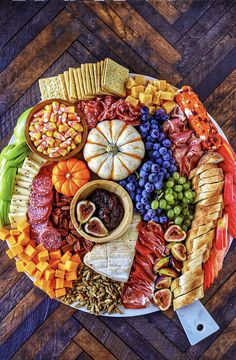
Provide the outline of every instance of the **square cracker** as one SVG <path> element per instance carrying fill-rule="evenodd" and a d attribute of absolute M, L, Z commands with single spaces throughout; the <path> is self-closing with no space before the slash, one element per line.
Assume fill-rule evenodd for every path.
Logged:
<path fill-rule="evenodd" d="M 105 61 L 105 68 L 103 72 L 103 83 L 102 90 L 104 91 L 108 91 L 116 95 L 121 97 L 125 97 L 126 95 L 125 82 L 127 81 L 129 74 L 129 70 L 123 66 L 108 58 Z"/>
<path fill-rule="evenodd" d="M 50 99 L 52 98 L 56 98 L 63 99 L 63 93 L 58 75 L 54 77 L 47 78 L 41 79 L 39 79 L 39 86 L 42 100 Z"/>
<path fill-rule="evenodd" d="M 69 96 L 72 101 L 74 101 L 78 100 L 78 98 L 77 94 L 75 81 L 74 77 L 74 73 L 73 68 L 69 68 L 69 81 L 70 87 Z"/>
<path fill-rule="evenodd" d="M 60 74 L 58 75 L 62 91 L 63 95 L 63 99 L 68 100 L 69 100 L 69 96 L 67 90 L 65 81 L 64 74 Z"/>
<path fill-rule="evenodd" d="M 103 61 L 101 61 L 97 63 L 97 95 L 114 95 L 111 92 L 107 91 L 103 91 L 102 88 L 102 82 L 103 66 Z"/>

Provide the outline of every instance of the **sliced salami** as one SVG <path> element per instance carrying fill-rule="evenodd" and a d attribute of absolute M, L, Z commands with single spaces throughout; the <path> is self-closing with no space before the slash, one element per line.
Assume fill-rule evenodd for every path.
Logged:
<path fill-rule="evenodd" d="M 51 212 L 51 204 L 49 204 L 43 207 L 34 207 L 31 205 L 29 205 L 28 210 L 28 215 L 30 224 L 38 224 L 44 222 L 48 220 Z"/>
<path fill-rule="evenodd" d="M 40 243 L 48 250 L 57 250 L 61 245 L 61 236 L 56 229 L 49 225 L 40 233 Z"/>
<path fill-rule="evenodd" d="M 30 198 L 29 202 L 32 207 L 43 207 L 51 203 L 51 202 L 53 198 L 53 192 L 51 191 L 46 195 L 42 195 L 35 192 L 32 192 Z"/>
<path fill-rule="evenodd" d="M 51 175 L 46 173 L 42 173 L 35 177 L 34 181 L 33 179 L 32 190 L 35 192 L 41 195 L 47 195 L 52 189 L 52 180 Z"/>
<path fill-rule="evenodd" d="M 49 227 L 51 223 L 49 221 L 45 221 L 45 222 L 37 224 L 31 224 L 30 227 L 30 235 L 31 239 L 35 241 L 38 245 L 40 242 L 40 236 L 41 232 L 45 230 L 48 225 Z"/>

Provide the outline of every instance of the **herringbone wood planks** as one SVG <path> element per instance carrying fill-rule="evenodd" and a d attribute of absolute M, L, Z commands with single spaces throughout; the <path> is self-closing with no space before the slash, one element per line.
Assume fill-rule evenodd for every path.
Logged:
<path fill-rule="evenodd" d="M 157 0 L 141 1 L 137 0 L 96 2 L 92 1 L 66 2 L 57 0 L 40 2 L 19 2 L 1 1 L 0 22 L 0 127 L 1 149 L 7 144 L 19 114 L 39 100 L 39 91 L 37 81 L 41 76 L 51 76 L 81 63 L 109 57 L 127 66 L 134 72 L 166 79 L 175 85 L 185 83 L 193 86 L 203 101 L 208 110 L 221 126 L 236 151 L 235 91 L 236 85 L 236 56 L 235 43 L 236 3 L 232 0 L 212 0 L 207 1 L 179 0 L 172 1 Z M 235 282 L 236 278 L 236 246 L 234 242 L 225 260 L 224 266 L 213 286 L 207 291 L 203 303 L 220 325 L 219 331 L 195 346 L 190 347 L 176 315 L 171 311 L 134 318 L 118 319 L 94 316 L 77 311 L 51 300 L 42 292 L 34 287 L 27 277 L 16 272 L 14 262 L 9 260 L 5 254 L 5 244 L 0 243 L 1 264 L 0 273 L 0 359 L 7 359 L 109 359 L 231 359 L 235 358 L 236 342 L 235 320 L 236 310 Z"/>

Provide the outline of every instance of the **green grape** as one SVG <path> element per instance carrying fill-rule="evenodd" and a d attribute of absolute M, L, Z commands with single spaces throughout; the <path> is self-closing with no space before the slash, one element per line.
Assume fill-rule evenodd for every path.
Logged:
<path fill-rule="evenodd" d="M 178 184 L 182 185 L 186 182 L 186 178 L 181 176 L 178 180 Z"/>
<path fill-rule="evenodd" d="M 181 213 L 181 207 L 179 206 L 175 206 L 174 208 L 174 212 L 177 216 L 178 215 Z"/>
<path fill-rule="evenodd" d="M 180 192 L 177 194 L 177 198 L 180 200 L 184 199 L 183 198 L 183 194 L 184 193 Z"/>
<path fill-rule="evenodd" d="M 174 222 L 175 224 L 181 226 L 182 222 L 183 222 L 183 218 L 179 216 L 177 216 L 176 218 L 175 216 Z"/>
<path fill-rule="evenodd" d="M 171 194 L 167 194 L 166 193 L 165 198 L 168 202 L 172 202 L 174 200 L 174 196 Z"/>
<path fill-rule="evenodd" d="M 186 190 L 190 189 L 190 182 L 189 181 L 183 184 L 183 188 Z"/>
<path fill-rule="evenodd" d="M 159 203 L 159 207 L 162 209 L 165 209 L 167 204 L 166 200 L 165 199 L 161 199 Z"/>
<path fill-rule="evenodd" d="M 191 190 L 188 190 L 184 192 L 184 195 L 187 199 L 192 200 L 193 197 L 192 192 Z"/>
<path fill-rule="evenodd" d="M 151 204 L 151 208 L 154 210 L 156 210 L 158 208 L 159 204 L 159 202 L 157 200 L 153 200 Z"/>
<path fill-rule="evenodd" d="M 172 176 L 174 180 L 178 180 L 180 176 L 178 172 L 174 172 L 172 175 Z"/>
<path fill-rule="evenodd" d="M 178 198 L 178 194 L 175 192 L 173 192 L 172 195 L 173 195 L 175 200 L 179 199 Z"/>
<path fill-rule="evenodd" d="M 170 210 L 171 208 L 171 204 L 170 206 L 167 202 L 166 209 L 166 210 Z"/>
<path fill-rule="evenodd" d="M 184 223 L 187 227 L 190 226 L 191 222 L 191 220 L 190 219 L 186 219 L 184 222 Z"/>
<path fill-rule="evenodd" d="M 182 192 L 183 188 L 181 185 L 175 185 L 174 188 L 175 191 L 178 192 Z"/>
<path fill-rule="evenodd" d="M 186 232 L 188 230 L 188 226 L 184 225 L 181 226 L 182 230 L 184 230 Z"/>
<path fill-rule="evenodd" d="M 173 218 L 175 214 L 174 215 L 174 210 L 170 209 L 169 211 L 168 209 L 167 216 L 168 218 L 172 219 Z"/>
<path fill-rule="evenodd" d="M 171 188 L 174 186 L 174 182 L 172 180 L 168 180 L 166 184 L 166 187 Z"/>
<path fill-rule="evenodd" d="M 173 192 L 172 188 L 168 188 L 165 190 L 165 194 L 172 194 Z"/>

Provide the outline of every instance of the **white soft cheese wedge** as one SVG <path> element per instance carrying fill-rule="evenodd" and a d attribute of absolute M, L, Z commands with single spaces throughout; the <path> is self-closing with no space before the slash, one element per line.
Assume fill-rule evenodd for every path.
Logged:
<path fill-rule="evenodd" d="M 137 214 L 134 214 L 132 221 L 126 233 L 118 239 L 111 242 L 100 245 L 95 245 L 91 251 L 85 255 L 84 259 L 84 263 L 91 268 L 96 272 L 100 274 L 116 281 L 123 282 L 129 281 L 128 280 L 133 261 L 135 253 L 135 247 L 138 236 L 137 224 L 141 221 L 141 217 Z"/>

